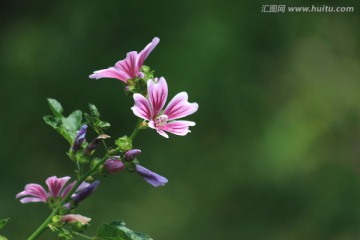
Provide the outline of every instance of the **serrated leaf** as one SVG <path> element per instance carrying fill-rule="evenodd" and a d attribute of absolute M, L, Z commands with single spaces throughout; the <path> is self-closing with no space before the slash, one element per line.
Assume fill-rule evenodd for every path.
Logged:
<path fill-rule="evenodd" d="M 115 221 L 109 224 L 103 224 L 98 230 L 96 235 L 95 240 L 153 240 L 149 235 L 142 233 L 134 231 L 126 227 L 124 222 L 122 221 Z"/>
<path fill-rule="evenodd" d="M 56 117 L 61 117 L 62 115 L 63 109 L 60 103 L 55 99 L 48 98 L 47 100 L 50 108 L 53 113 Z"/>
<path fill-rule="evenodd" d="M 8 223 L 9 219 L 4 219 L 0 220 L 0 229 L 1 229 Z"/>

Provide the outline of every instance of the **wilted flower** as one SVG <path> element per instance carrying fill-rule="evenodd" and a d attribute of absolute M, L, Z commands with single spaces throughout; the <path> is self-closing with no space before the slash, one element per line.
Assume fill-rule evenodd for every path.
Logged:
<path fill-rule="evenodd" d="M 188 103 L 188 94 L 184 92 L 179 93 L 172 99 L 164 110 L 162 110 L 166 102 L 168 94 L 168 87 L 165 79 L 162 76 L 160 79 L 148 80 L 147 83 L 148 99 L 143 95 L 136 93 L 133 96 L 135 104 L 132 108 L 134 114 L 139 117 L 148 121 L 148 126 L 154 129 L 156 129 L 159 134 L 167 138 L 169 136 L 164 132 L 166 131 L 174 134 L 183 136 L 190 132 L 189 126 L 194 126 L 196 122 L 181 120 L 175 120 L 192 114 L 198 110 L 198 103 Z"/>
<path fill-rule="evenodd" d="M 63 216 L 62 216 L 61 220 L 65 223 L 71 223 L 78 222 L 84 225 L 88 223 L 90 220 L 91 222 L 91 218 L 86 217 L 79 214 L 68 214 Z"/>
<path fill-rule="evenodd" d="M 138 77 L 143 77 L 143 73 L 140 72 L 142 66 L 145 60 L 159 42 L 159 38 L 155 37 L 140 53 L 135 52 L 137 51 L 132 51 L 127 54 L 126 58 L 122 60 L 117 62 L 114 66 L 109 68 L 96 71 L 88 77 L 97 79 L 102 78 L 115 78 L 120 80 L 126 83 L 130 79 Z"/>
<path fill-rule="evenodd" d="M 155 187 L 164 186 L 168 181 L 166 178 L 158 174 L 153 172 L 146 168 L 138 164 L 136 167 L 135 171 L 141 176 L 142 176 L 144 180 Z"/>
<path fill-rule="evenodd" d="M 124 157 L 125 161 L 131 162 L 132 161 L 140 154 L 141 154 L 141 150 L 137 149 L 133 149 L 128 151 L 124 154 Z"/>
<path fill-rule="evenodd" d="M 87 125 L 83 125 L 77 133 L 75 140 L 72 146 L 72 151 L 78 151 L 81 147 L 82 143 L 86 140 L 85 138 L 88 126 Z"/>
<path fill-rule="evenodd" d="M 110 138 L 110 136 L 105 134 L 100 134 L 100 135 L 91 141 L 87 146 L 84 151 L 84 154 L 87 155 L 91 154 L 92 151 L 95 150 L 101 141 L 102 140 L 109 138 Z"/>
<path fill-rule="evenodd" d="M 92 183 L 87 187 L 79 191 L 77 191 L 79 192 L 72 197 L 72 198 L 75 205 L 84 200 L 92 194 L 96 189 L 100 183 L 100 181 L 95 181 Z"/>
<path fill-rule="evenodd" d="M 69 184 L 65 187 L 65 186 L 70 179 L 71 178 L 67 176 L 62 178 L 58 178 L 54 175 L 46 180 L 46 185 L 49 187 L 47 192 L 41 185 L 32 183 L 26 185 L 24 190 L 16 195 L 16 198 L 21 198 L 20 201 L 21 203 L 38 202 L 47 202 L 49 198 L 64 198 L 66 195 L 72 188 L 75 185 L 76 181 Z M 89 186 L 90 184 L 86 182 L 82 182 L 75 192 L 75 194 L 81 190 Z"/>
<path fill-rule="evenodd" d="M 119 159 L 114 157 L 114 158 L 107 159 L 104 165 L 104 167 L 108 173 L 113 174 L 119 172 L 125 168 L 125 167 L 124 163 L 119 160 Z"/>

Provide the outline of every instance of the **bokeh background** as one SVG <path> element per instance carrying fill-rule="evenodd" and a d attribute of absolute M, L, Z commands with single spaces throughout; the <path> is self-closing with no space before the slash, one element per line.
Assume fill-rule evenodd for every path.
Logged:
<path fill-rule="evenodd" d="M 136 122 L 130 108 L 133 104 L 133 100 L 123 94 L 123 83 L 114 79 L 91 80 L 87 76 L 94 71 L 111 66 L 132 50 L 140 50 L 157 35 L 161 41 L 145 63 L 168 80 L 171 96 L 181 91 L 188 91 L 191 102 L 198 102 L 200 107 L 197 113 L 187 118 L 198 123 L 186 137 L 171 136 L 166 140 L 151 130 L 143 131 L 135 141 L 135 146 L 143 151 L 140 159 L 145 166 L 167 177 L 170 181 L 165 187 L 153 188 L 136 175 L 125 172 L 107 177 L 92 197 L 81 205 L 78 212 L 93 218 L 88 234 L 92 235 L 101 223 L 123 218 L 131 229 L 144 232 L 159 240 L 244 239 L 291 240 L 351 240 L 360 238 L 360 32 L 360 7 L 357 1 L 273 1 L 269 2 L 231 1 L 82 1 L 14 1 L 3 3 L 1 8 L 0 37 L 0 218 L 10 217 L 11 221 L 1 233 L 12 239 L 24 239 L 49 215 L 49 209 L 41 203 L 22 205 L 14 197 L 29 182 L 44 184 L 46 177 L 73 175 L 73 164 L 66 156 L 67 142 L 42 121 L 42 116 L 49 114 L 46 98 L 57 98 L 64 105 L 66 115 L 77 108 L 87 112 L 87 103 L 94 103 L 99 109 L 103 118 L 113 124 L 108 134 L 115 138 L 131 132 Z M 354 13 L 261 13 L 263 4 L 295 6 L 354 6 Z M 48 232 L 40 239 L 56 239 L 52 233 Z"/>

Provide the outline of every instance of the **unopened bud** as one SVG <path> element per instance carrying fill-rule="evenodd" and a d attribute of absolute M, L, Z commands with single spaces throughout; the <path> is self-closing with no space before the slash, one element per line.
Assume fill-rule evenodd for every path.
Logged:
<path fill-rule="evenodd" d="M 150 184 L 155 187 L 164 186 L 168 181 L 166 178 L 154 172 L 153 172 L 146 168 L 140 165 L 136 165 L 136 169 L 135 170 L 139 175 L 143 177 L 144 180 Z"/>
<path fill-rule="evenodd" d="M 140 153 L 141 155 L 141 150 L 137 149 L 133 149 L 128 151 L 127 151 L 124 156 L 125 161 L 129 161 L 127 162 L 133 161 Z"/>
<path fill-rule="evenodd" d="M 83 189 L 74 196 L 72 198 L 75 205 L 82 201 L 91 195 L 96 189 L 100 183 L 100 181 L 95 181 L 92 183 L 87 187 Z"/>
<path fill-rule="evenodd" d="M 81 147 L 82 143 L 86 140 L 85 138 L 88 126 L 87 125 L 83 125 L 77 133 L 75 140 L 72 146 L 72 151 L 78 151 Z"/>
<path fill-rule="evenodd" d="M 121 160 L 114 158 L 112 158 L 105 161 L 104 167 L 108 173 L 113 174 L 122 171 L 125 167 L 124 163 L 120 161 Z"/>

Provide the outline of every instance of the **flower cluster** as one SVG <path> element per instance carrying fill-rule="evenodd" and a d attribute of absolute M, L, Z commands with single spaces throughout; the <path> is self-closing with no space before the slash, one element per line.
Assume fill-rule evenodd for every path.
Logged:
<path fill-rule="evenodd" d="M 158 133 L 164 137 L 168 138 L 168 135 L 164 132 L 169 132 L 178 135 L 183 136 L 190 132 L 189 126 L 194 126 L 196 122 L 181 120 L 176 120 L 178 119 L 192 114 L 198 110 L 198 103 L 188 103 L 188 94 L 184 92 L 179 93 L 172 99 L 164 110 L 163 109 L 167 99 L 168 93 L 168 86 L 164 77 L 160 77 L 159 79 L 157 78 L 147 80 L 147 94 L 148 96 L 136 93 L 133 96 L 135 104 L 132 110 L 135 115 L 147 121 L 150 128 L 156 129 Z M 110 68 L 96 71 L 89 78 L 115 78 L 127 83 L 128 80 L 140 77 L 140 78 L 144 77 L 144 73 L 140 72 L 140 70 L 146 58 L 159 42 L 159 38 L 155 37 L 139 54 L 135 51 L 129 52 L 124 60 L 118 61 L 115 66 Z"/>
<path fill-rule="evenodd" d="M 64 116 L 61 104 L 54 99 L 47 99 L 53 115 L 43 117 L 45 122 L 63 136 L 70 143 L 68 156 L 75 163 L 77 180 L 69 183 L 71 178 L 67 176 L 60 178 L 53 176 L 46 179 L 47 188 L 35 183 L 26 184 L 25 189 L 16 195 L 21 203 L 40 202 L 48 204 L 53 211 L 48 219 L 28 239 L 36 239 L 42 232 L 48 228 L 57 233 L 60 239 L 73 239 L 73 235 L 82 232 L 91 219 L 76 213 L 80 203 L 91 195 L 99 187 L 100 180 L 95 180 L 98 174 L 107 175 L 121 172 L 125 169 L 138 175 L 148 183 L 155 187 L 163 186 L 168 182 L 166 178 L 142 166 L 138 158 L 142 151 L 133 147 L 133 140 L 139 131 L 148 128 L 153 129 L 163 137 L 169 138 L 168 133 L 181 136 L 187 135 L 190 131 L 190 127 L 195 126 L 195 122 L 181 119 L 195 113 L 198 109 L 198 104 L 189 102 L 187 92 L 181 92 L 177 94 L 166 104 L 168 96 L 168 84 L 164 77 L 154 77 L 154 72 L 149 67 L 144 65 L 145 60 L 158 44 L 160 40 L 156 37 L 139 52 L 134 51 L 128 52 L 125 59 L 119 61 L 112 67 L 96 71 L 88 77 L 92 79 L 109 78 L 118 79 L 125 84 L 126 94 L 132 96 L 134 104 L 131 108 L 134 115 L 139 118 L 138 123 L 130 136 L 125 135 L 115 140 L 115 146 L 108 147 L 109 136 L 104 134 L 111 124 L 100 119 L 100 113 L 94 105 L 89 104 L 90 114 L 83 113 L 79 110 L 74 111 L 68 116 Z M 109 239 L 118 236 L 134 236 L 138 234 L 126 228 L 123 222 L 116 223 L 118 227 L 109 224 L 103 228 L 112 230 L 103 235 L 100 230 L 95 237 L 86 237 L 90 239 Z M 91 128 L 97 135 L 92 141 L 87 142 L 86 137 Z M 94 151 L 102 145 L 105 151 Z M 113 232 L 113 236 L 108 236 L 109 232 Z M 101 152 L 105 152 L 103 156 L 99 156 Z"/>

